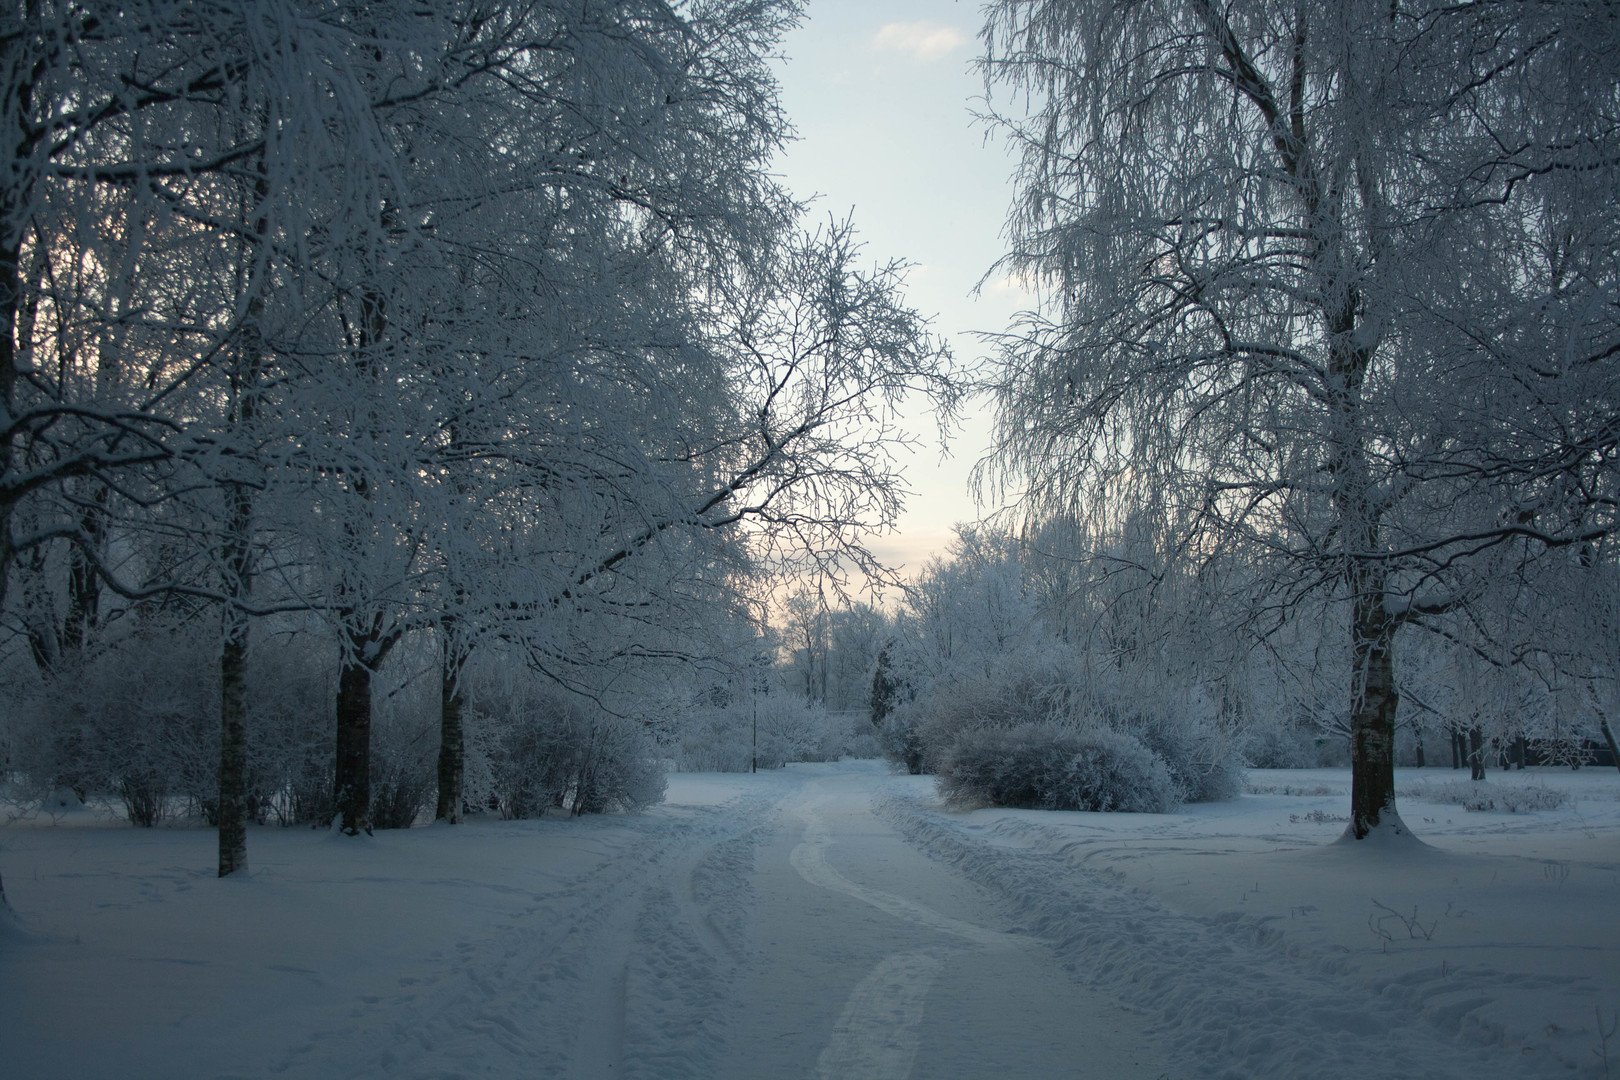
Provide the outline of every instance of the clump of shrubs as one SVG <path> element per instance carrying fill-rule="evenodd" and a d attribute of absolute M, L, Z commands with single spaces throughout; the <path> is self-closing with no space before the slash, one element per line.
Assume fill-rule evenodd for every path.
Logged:
<path fill-rule="evenodd" d="M 119 647 L 61 659 L 51 676 L 38 676 L 12 691 L 16 708 L 11 736 L 14 767 L 28 776 L 38 793 L 69 789 L 79 801 L 98 796 L 118 799 L 130 823 L 148 828 L 213 798 L 217 791 L 218 683 L 208 677 L 206 639 L 194 632 L 167 634 L 133 632 L 119 641 Z M 186 671 L 186 678 L 164 676 Z M 189 677 L 199 669 L 204 677 Z"/>
<path fill-rule="evenodd" d="M 953 805 L 1108 811 L 1165 812 L 1185 802 L 1233 799 L 1242 791 L 1241 757 L 1197 695 L 1128 695 L 1078 683 L 1060 665 L 1011 663 L 971 678 L 942 678 L 928 692 L 894 710 L 883 720 L 881 739 L 887 758 L 910 773 L 936 773 L 942 795 Z"/>
<path fill-rule="evenodd" d="M 846 757 L 874 757 L 879 753 L 878 736 L 864 713 L 840 713 L 809 705 L 793 694 L 774 693 L 745 696 L 735 702 L 691 711 L 682 717 L 674 747 L 677 768 L 683 772 L 748 772 L 756 761 L 759 769 L 777 769 L 790 762 L 836 761 Z"/>
<path fill-rule="evenodd" d="M 995 806 L 1052 810 L 1116 811 L 1158 813 L 1172 809 L 1180 800 L 1169 769 L 1147 746 L 1131 735 L 1105 730 L 1079 730 L 1048 722 L 1034 722 L 1003 728 L 983 728 L 961 734 L 944 754 L 939 773 L 939 790 L 949 803 L 959 806 Z"/>
<path fill-rule="evenodd" d="M 631 717 L 616 715 L 591 702 L 530 686 L 490 688 L 471 694 L 467 716 L 470 740 L 467 785 L 472 808 L 494 811 L 506 819 L 535 818 L 552 809 L 578 815 L 618 810 L 637 811 L 664 799 L 667 769 L 650 728 Z"/>

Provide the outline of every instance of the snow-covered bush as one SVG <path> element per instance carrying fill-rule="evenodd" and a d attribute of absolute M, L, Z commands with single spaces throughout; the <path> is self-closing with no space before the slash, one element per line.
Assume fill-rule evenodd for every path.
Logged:
<path fill-rule="evenodd" d="M 470 730 L 468 793 L 507 818 L 535 818 L 549 809 L 566 809 L 575 815 L 616 810 L 634 811 L 662 800 L 666 780 L 660 751 L 647 727 L 634 719 L 613 715 L 592 703 L 528 686 L 503 688 L 485 687 L 472 694 L 466 717 Z"/>
<path fill-rule="evenodd" d="M 1052 653 L 1024 650 L 987 662 L 971 673 L 935 678 L 913 699 L 891 711 L 878 734 L 883 751 L 892 764 L 912 774 L 937 772 L 944 757 L 962 736 L 982 730 L 1008 728 L 1016 725 L 1067 719 L 1069 703 L 1077 697 L 1060 657 Z"/>
<path fill-rule="evenodd" d="M 752 738 L 751 718 L 747 710 L 734 708 L 697 708 L 682 718 L 675 740 L 674 752 L 677 769 L 684 772 L 746 772 L 750 770 Z"/>
<path fill-rule="evenodd" d="M 1178 790 L 1169 770 L 1138 738 L 1105 730 L 1080 730 L 1053 723 L 1026 723 L 1007 728 L 985 728 L 965 733 L 954 742 L 939 764 L 939 787 L 946 800 L 956 806 L 996 806 L 1057 810 L 1164 812 L 1176 806 Z"/>
<path fill-rule="evenodd" d="M 584 721 L 575 730 L 573 762 L 572 810 L 575 815 L 616 810 L 637 811 L 664 799 L 667 782 L 664 762 L 652 737 L 644 726 L 630 719 L 600 713 L 580 718 Z"/>
<path fill-rule="evenodd" d="M 1200 716 L 1199 702 L 1193 701 L 1151 715 L 1138 717 L 1137 721 L 1123 726 L 1137 737 L 1163 761 L 1181 794 L 1181 801 L 1198 802 L 1231 800 L 1241 794 L 1243 782 L 1242 761 L 1230 739 L 1225 736 L 1211 715 Z"/>
<path fill-rule="evenodd" d="M 370 777 L 371 803 L 370 816 L 374 829 L 409 828 L 431 811 L 436 791 L 438 737 L 437 694 L 429 694 L 426 687 L 412 686 L 388 696 L 374 712 Z"/>
<path fill-rule="evenodd" d="M 913 702 L 891 711 L 883 721 L 878 731 L 878 741 L 882 754 L 895 768 L 900 769 L 911 775 L 921 775 L 924 769 L 924 746 L 919 729 L 919 721 L 922 708 Z"/>
<path fill-rule="evenodd" d="M 936 680 L 923 694 L 890 715 L 882 732 L 885 754 L 897 765 L 911 772 L 943 772 L 963 741 L 976 739 L 980 733 L 1034 725 L 1051 725 L 1064 730 L 1122 734 L 1159 761 L 1176 789 L 1171 801 L 1209 801 L 1236 798 L 1242 786 L 1242 762 L 1233 739 L 1224 732 L 1207 697 L 1196 688 L 1163 680 L 1126 681 L 1116 672 L 1085 673 L 1079 662 L 1055 649 L 1027 649 L 1004 658 L 976 676 Z"/>
<path fill-rule="evenodd" d="M 206 636 L 188 632 L 145 632 L 143 628 L 112 647 L 62 664 L 52 675 L 37 682 L 32 699 L 19 702 L 18 714 L 25 718 L 15 736 L 16 763 L 39 792 L 69 787 L 83 797 L 94 792 L 121 799 L 130 823 L 151 827 L 169 814 L 207 805 L 217 791 L 218 715 L 217 665 L 209 666 Z"/>
<path fill-rule="evenodd" d="M 1241 757 L 1250 767 L 1262 769 L 1306 768 L 1313 766 L 1317 757 L 1316 738 L 1312 731 L 1296 724 L 1278 724 L 1251 727 L 1244 732 L 1240 742 Z"/>
<path fill-rule="evenodd" d="M 873 759 L 883 757 L 883 752 L 879 739 L 879 728 L 871 723 L 869 714 L 865 712 L 855 712 L 844 715 L 844 726 L 841 734 L 842 740 L 840 757 L 859 759 Z"/>
<path fill-rule="evenodd" d="M 849 756 L 870 756 L 877 751 L 864 713 L 839 713 L 804 704 L 800 698 L 784 692 L 744 699 L 727 707 L 694 710 L 679 718 L 675 758 L 679 771 L 749 772 L 757 754 L 758 768 L 776 769 L 792 761 L 827 761 Z"/>
<path fill-rule="evenodd" d="M 313 639 L 281 639 L 267 634 L 255 641 L 250 657 L 248 743 L 250 782 L 257 819 L 268 824 L 324 826 L 333 819 L 334 704 L 336 681 L 336 657 Z"/>

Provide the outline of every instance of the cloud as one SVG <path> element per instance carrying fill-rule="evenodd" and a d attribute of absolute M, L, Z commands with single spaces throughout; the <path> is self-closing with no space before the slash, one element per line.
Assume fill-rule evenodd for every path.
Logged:
<path fill-rule="evenodd" d="M 996 296 L 1017 296 L 1032 295 L 1038 291 L 1038 283 L 1034 276 L 1024 272 L 1014 271 L 997 275 L 985 282 L 983 289 L 985 293 Z"/>
<path fill-rule="evenodd" d="M 956 28 L 942 24 L 923 21 L 894 22 L 883 25 L 877 32 L 871 44 L 877 51 L 905 53 L 919 60 L 936 60 L 968 43 L 968 37 Z"/>

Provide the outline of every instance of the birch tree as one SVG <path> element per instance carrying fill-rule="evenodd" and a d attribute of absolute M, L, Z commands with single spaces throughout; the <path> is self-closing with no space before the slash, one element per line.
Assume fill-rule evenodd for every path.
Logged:
<path fill-rule="evenodd" d="M 991 384 L 999 400 L 998 452 L 987 479 L 1029 492 L 1023 506 L 1032 518 L 1079 514 L 1119 519 L 1134 504 L 1182 525 L 1176 548 L 1196 564 L 1227 557 L 1259 568 L 1273 612 L 1314 594 L 1348 626 L 1346 713 L 1352 750 L 1351 837 L 1404 831 L 1394 802 L 1395 642 L 1399 627 L 1458 610 L 1492 584 L 1470 568 L 1478 554 L 1528 539 L 1529 557 L 1606 534 L 1613 526 L 1617 319 L 1613 198 L 1620 153 L 1615 103 L 1616 16 L 1606 5 L 1232 2 L 1189 0 L 1119 3 L 1040 0 L 990 8 L 984 64 L 990 82 L 1031 103 L 1030 115 L 1000 118 L 1020 157 L 1006 266 L 1042 289 L 1041 308 L 1003 338 Z"/>

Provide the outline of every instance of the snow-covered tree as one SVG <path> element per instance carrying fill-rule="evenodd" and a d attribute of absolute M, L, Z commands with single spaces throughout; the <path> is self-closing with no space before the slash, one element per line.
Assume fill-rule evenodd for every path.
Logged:
<path fill-rule="evenodd" d="M 1117 521 L 1136 506 L 1177 525 L 1176 548 L 1195 565 L 1250 565 L 1272 612 L 1319 595 L 1348 629 L 1347 714 L 1353 765 L 1351 836 L 1398 828 L 1393 783 L 1397 691 L 1393 645 L 1400 626 L 1460 610 L 1492 587 L 1474 568 L 1480 554 L 1519 545 L 1528 559 L 1606 534 L 1613 527 L 1617 316 L 1613 188 L 1620 171 L 1614 92 L 1619 25 L 1607 5 L 1246 2 L 1171 0 L 1123 5 L 1041 0 L 993 5 L 986 30 L 986 76 L 1034 109 L 1001 125 L 1021 155 L 1007 266 L 1042 289 L 1041 310 L 1005 337 L 992 385 L 1000 402 L 994 477 L 1026 490 L 1031 516 L 1102 515 Z"/>
<path fill-rule="evenodd" d="M 461 673 L 479 649 L 497 649 L 579 696 L 602 696 L 675 664 L 724 663 L 732 624 L 765 571 L 877 569 L 861 539 L 898 512 L 896 405 L 915 390 L 950 404 L 948 359 L 903 297 L 903 266 L 867 263 L 849 222 L 812 227 L 768 167 L 787 132 L 768 58 L 799 12 L 793 2 L 466 2 L 414 7 L 275 3 L 207 6 L 146 0 L 133 6 L 30 4 L 7 8 L 0 46 L 13 165 L 0 192 L 0 362 L 0 613 L 48 674 L 88 643 L 117 651 L 117 635 L 95 636 L 112 608 L 153 636 L 206 615 L 220 627 L 220 873 L 244 868 L 254 723 L 276 691 L 252 651 L 268 632 L 326 644 L 335 658 L 332 812 L 351 833 L 369 824 L 372 684 L 399 650 L 436 649 L 441 720 L 440 817 L 458 816 L 466 764 Z"/>

